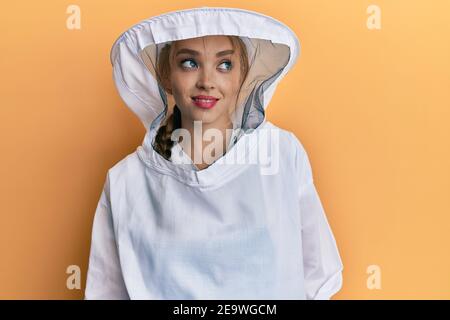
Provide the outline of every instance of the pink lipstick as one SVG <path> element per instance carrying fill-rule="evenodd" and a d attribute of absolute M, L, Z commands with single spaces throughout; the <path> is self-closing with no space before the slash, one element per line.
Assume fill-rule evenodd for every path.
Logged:
<path fill-rule="evenodd" d="M 209 109 L 213 107 L 219 99 L 212 96 L 199 95 L 197 96 L 192 97 L 192 99 L 195 105 L 202 108 Z"/>

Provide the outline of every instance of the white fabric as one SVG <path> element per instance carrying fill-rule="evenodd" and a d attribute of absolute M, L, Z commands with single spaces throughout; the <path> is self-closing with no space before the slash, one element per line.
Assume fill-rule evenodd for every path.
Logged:
<path fill-rule="evenodd" d="M 192 163 L 185 166 L 165 159 L 152 148 L 152 138 L 155 132 L 151 124 L 164 108 L 154 79 L 138 59 L 139 51 L 153 41 L 163 42 L 209 34 L 244 34 L 289 45 L 290 53 L 288 65 L 264 93 L 264 108 L 266 108 L 278 82 L 294 64 L 299 54 L 299 43 L 294 33 L 287 27 L 272 18 L 256 13 L 238 9 L 204 7 L 171 13 L 147 20 L 131 28 L 115 42 L 111 54 L 116 84 L 123 99 L 142 121 L 148 130 L 141 146 L 108 170 L 104 186 L 94 217 L 85 299 L 328 299 L 341 289 L 343 265 L 330 227 L 314 184 L 311 166 L 306 151 L 298 138 L 290 132 L 277 127 L 266 119 L 252 132 L 247 132 L 221 157 L 206 169 L 196 170 Z M 266 150 L 271 157 L 268 163 L 260 157 L 262 150 Z"/>

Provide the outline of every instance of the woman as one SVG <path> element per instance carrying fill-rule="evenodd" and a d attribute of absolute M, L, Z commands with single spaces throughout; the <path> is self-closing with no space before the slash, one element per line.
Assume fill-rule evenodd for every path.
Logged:
<path fill-rule="evenodd" d="M 331 230 L 313 182 L 312 171 L 305 149 L 295 135 L 272 124 L 265 117 L 265 111 L 278 83 L 296 62 L 300 49 L 297 37 L 287 26 L 272 18 L 258 13 L 240 9 L 204 7 L 173 12 L 142 21 L 125 32 L 114 43 L 111 53 L 115 83 L 122 98 L 148 129 L 142 145 L 110 169 L 95 213 L 85 299 L 328 299 L 341 288 L 343 265 Z"/>

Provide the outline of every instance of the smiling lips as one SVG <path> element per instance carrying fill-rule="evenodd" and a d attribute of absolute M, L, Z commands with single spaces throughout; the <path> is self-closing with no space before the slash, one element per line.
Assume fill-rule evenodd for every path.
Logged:
<path fill-rule="evenodd" d="M 213 107 L 219 99 L 211 96 L 198 95 L 193 97 L 192 98 L 195 105 L 202 108 L 209 109 Z"/>

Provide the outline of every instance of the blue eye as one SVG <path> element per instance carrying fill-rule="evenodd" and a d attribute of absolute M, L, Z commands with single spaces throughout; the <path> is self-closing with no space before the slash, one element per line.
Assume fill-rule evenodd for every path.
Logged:
<path fill-rule="evenodd" d="M 229 66 L 224 69 L 226 70 L 230 70 L 232 66 L 231 61 L 228 60 L 223 62 L 219 65 L 228 64 Z"/>
<path fill-rule="evenodd" d="M 197 67 L 197 63 L 192 59 L 184 59 L 186 60 L 182 60 L 180 64 L 183 68 L 190 69 Z M 219 66 L 225 65 L 225 67 L 219 67 L 220 69 L 228 71 L 229 70 L 231 70 L 232 66 L 232 65 L 231 61 L 227 60 L 225 61 L 223 61 Z"/>
<path fill-rule="evenodd" d="M 190 64 L 185 65 L 185 63 L 189 63 L 190 62 L 194 64 L 196 67 L 196 64 L 194 60 L 190 59 L 186 59 L 181 62 L 181 66 L 182 66 L 189 69 L 192 67 L 190 66 L 188 65 Z"/>

